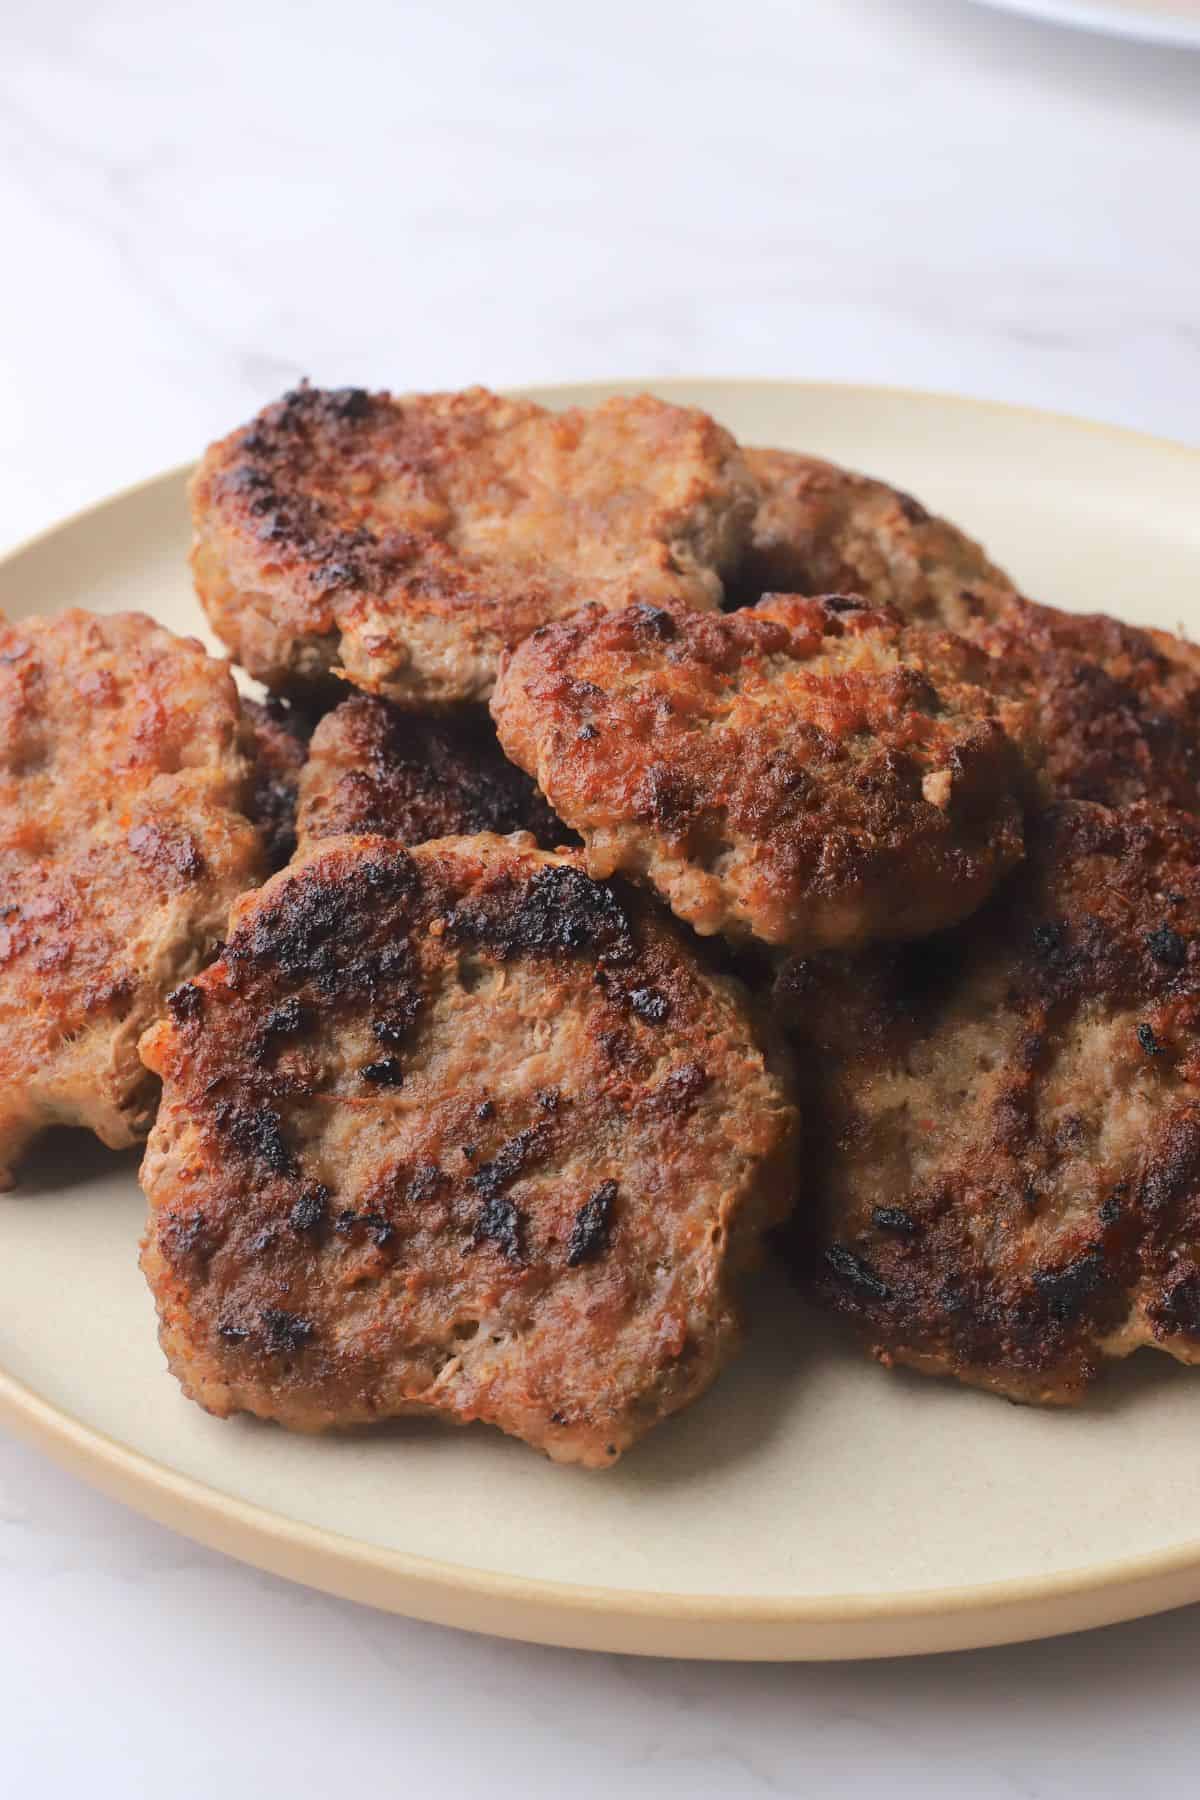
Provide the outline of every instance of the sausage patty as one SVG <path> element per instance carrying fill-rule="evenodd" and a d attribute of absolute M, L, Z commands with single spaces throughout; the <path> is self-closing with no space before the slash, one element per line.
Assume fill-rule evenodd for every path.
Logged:
<path fill-rule="evenodd" d="M 732 438 L 704 414 L 643 396 L 560 413 L 477 389 L 403 399 L 353 388 L 328 392 L 304 386 L 207 451 L 191 487 L 197 590 L 214 627 L 241 663 L 274 690 L 313 684 L 338 667 L 357 686 L 414 707 L 488 698 L 501 648 L 590 598 L 612 608 L 638 597 L 710 609 L 722 601 L 722 573 L 735 564 L 746 542 L 756 500 L 756 487 Z"/>
<path fill-rule="evenodd" d="M 223 957 L 170 996 L 170 1017 L 143 1039 L 143 1056 L 165 1085 L 142 1173 L 151 1208 L 142 1262 L 159 1307 L 162 1347 L 188 1395 L 220 1416 L 244 1410 L 306 1431 L 417 1412 L 491 1423 L 560 1459 L 601 1467 L 708 1385 L 736 1339 L 733 1281 L 790 1198 L 792 1112 L 784 1078 L 757 1042 L 740 989 L 703 969 L 672 926 L 528 840 L 481 835 L 409 848 L 379 838 L 331 839 L 240 903 Z"/>
<path fill-rule="evenodd" d="M 737 591 L 750 601 L 769 591 L 813 594 L 856 592 L 876 604 L 893 603 L 907 620 L 936 623 L 960 632 L 1000 611 L 1016 591 L 1005 573 L 989 561 L 982 548 L 949 522 L 931 514 L 916 499 L 885 484 L 816 458 L 782 450 L 748 450 L 745 458 L 762 493 L 750 545 L 739 572 Z"/>
<path fill-rule="evenodd" d="M 585 838 L 587 867 L 597 878 L 620 872 L 646 878 L 694 929 L 807 949 L 925 933 L 970 913 L 1021 854 L 1021 757 L 998 719 L 999 703 L 979 685 L 992 673 L 986 657 L 949 633 L 904 625 L 896 611 L 853 599 L 774 596 L 733 614 L 705 615 L 636 606 L 611 615 L 596 607 L 534 633 L 504 663 L 492 707 L 505 751 L 534 776 L 559 815 Z"/>
<path fill-rule="evenodd" d="M 485 711 L 450 720 L 410 714 L 386 701 L 358 694 L 327 713 L 316 729 L 300 783 L 297 829 L 302 850 L 320 839 L 338 835 L 383 835 L 411 845 L 442 836 L 529 831 L 545 849 L 568 843 L 573 838 L 526 774 L 504 757 Z"/>
<path fill-rule="evenodd" d="M 115 1149 L 145 1134 L 156 1087 L 137 1057 L 137 1038 L 159 1011 L 166 991 L 203 962 L 224 932 L 231 901 L 262 874 L 259 840 L 246 815 L 251 791 L 250 743 L 229 669 L 140 614 L 97 616 L 76 610 L 0 626 L 0 1186 L 7 1186 L 23 1149 L 44 1127 L 56 1123 L 86 1126 Z"/>
<path fill-rule="evenodd" d="M 1073 614 L 1027 601 L 973 541 L 906 494 L 834 465 L 786 451 L 747 451 L 745 457 L 763 492 L 751 545 L 736 586 L 749 599 L 769 589 L 811 593 L 854 590 L 876 603 L 893 603 L 907 620 L 940 622 L 976 641 L 997 659 L 996 680 L 1002 692 L 1022 689 L 1032 704 L 1041 740 L 1042 787 L 1048 796 L 1123 805 L 1142 799 L 1197 808 L 1200 789 L 1200 655 L 1193 646 L 1166 632 L 1138 628 L 1102 614 Z"/>
<path fill-rule="evenodd" d="M 1028 861 L 997 897 L 968 924 L 923 944 L 862 959 L 794 964 L 781 983 L 780 1012 L 799 1044 L 809 1085 L 807 1155 L 814 1200 L 798 1223 L 792 1250 L 809 1293 L 854 1320 L 880 1360 L 958 1377 L 1021 1400 L 1077 1401 L 1106 1359 L 1149 1344 L 1189 1363 L 1200 1354 L 1200 820 L 1140 804 L 1122 811 L 1066 801 L 1032 825 Z"/>
<path fill-rule="evenodd" d="M 301 772 L 306 761 L 312 721 L 277 699 L 266 703 L 243 698 L 243 710 L 253 733 L 254 775 L 250 813 L 262 836 L 268 868 L 273 871 L 284 866 L 296 849 L 296 813 Z"/>
<path fill-rule="evenodd" d="M 1002 685 L 1029 696 L 1041 745 L 1040 766 L 1043 790 L 1049 795 L 1122 806 L 1141 800 L 1200 810 L 1200 650 L 1165 631 L 1140 628 L 1101 614 L 1075 614 L 1015 598 L 989 621 L 973 628 L 973 638 L 994 657 Z"/>

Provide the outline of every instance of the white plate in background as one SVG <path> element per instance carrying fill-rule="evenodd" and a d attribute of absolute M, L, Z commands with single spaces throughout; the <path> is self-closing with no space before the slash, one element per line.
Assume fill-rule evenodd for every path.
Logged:
<path fill-rule="evenodd" d="M 1200 48 L 1200 5 L 1193 0 L 1123 0 L 1110 4 L 1108 0 L 976 0 L 976 2 L 1043 21 L 1166 45 Z"/>

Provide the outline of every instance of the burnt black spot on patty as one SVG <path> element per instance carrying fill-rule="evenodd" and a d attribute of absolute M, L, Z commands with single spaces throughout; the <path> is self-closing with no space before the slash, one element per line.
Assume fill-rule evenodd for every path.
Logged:
<path fill-rule="evenodd" d="M 520 1263 L 524 1260 L 522 1246 L 522 1217 L 515 1203 L 506 1197 L 501 1196 L 488 1199 L 478 1214 L 473 1230 L 472 1241 L 477 1245 L 486 1240 L 493 1242 L 511 1262 Z"/>
<path fill-rule="evenodd" d="M 1122 1199 L 1124 1192 L 1123 1185 L 1106 1197 L 1102 1202 L 1098 1210 L 1098 1218 L 1103 1226 L 1113 1226 L 1119 1222 L 1122 1212 Z"/>
<path fill-rule="evenodd" d="M 1145 935 L 1146 945 L 1154 959 L 1166 967 L 1175 969 L 1182 968 L 1187 961 L 1187 948 L 1185 940 L 1170 926 L 1164 923 Z"/>
<path fill-rule="evenodd" d="M 574 1219 L 568 1243 L 567 1260 L 569 1266 L 575 1266 L 598 1257 L 608 1246 L 612 1212 L 618 1189 L 616 1181 L 607 1179 L 578 1210 Z"/>
<path fill-rule="evenodd" d="M 882 1230 L 905 1236 L 914 1235 L 918 1229 L 917 1223 L 909 1212 L 899 1207 L 876 1207 L 872 1213 L 873 1223 Z"/>
<path fill-rule="evenodd" d="M 388 1056 L 368 1063 L 361 1070 L 362 1079 L 377 1087 L 397 1087 L 402 1085 L 404 1077 L 403 1066 L 399 1058 Z"/>
<path fill-rule="evenodd" d="M 678 636 L 678 623 L 670 612 L 646 603 L 636 603 L 628 609 L 628 620 L 639 634 L 660 642 L 670 641 Z"/>
<path fill-rule="evenodd" d="M 343 759 L 350 765 L 340 775 L 327 803 L 308 821 L 309 835 L 376 834 L 413 844 L 450 835 L 529 830 L 544 849 L 574 839 L 527 774 L 504 757 L 486 711 L 451 719 L 418 716 L 385 700 L 359 695 L 343 702 L 329 718 L 317 742 L 316 761 L 332 756 L 337 767 Z"/>
<path fill-rule="evenodd" d="M 202 1268 L 216 1249 L 216 1238 L 203 1212 L 197 1208 L 179 1210 L 172 1208 L 163 1215 L 159 1228 L 159 1241 L 166 1259 L 177 1267 L 190 1266 L 193 1270 Z"/>
<path fill-rule="evenodd" d="M 1067 1322 L 1077 1317 L 1103 1286 L 1107 1278 L 1103 1250 L 1094 1247 L 1061 1269 L 1033 1271 L 1033 1279 L 1051 1317 L 1061 1322 Z"/>
<path fill-rule="evenodd" d="M 571 955 L 588 953 L 616 962 L 628 958 L 634 949 L 631 922 L 615 892 L 608 884 L 594 882 L 574 867 L 554 864 L 540 868 L 523 883 L 502 882 L 479 899 L 457 906 L 446 920 L 446 937 L 452 942 L 485 948 L 501 959 L 517 954 Z"/>
<path fill-rule="evenodd" d="M 502 1192 L 517 1179 L 546 1152 L 552 1140 L 552 1129 L 544 1123 L 534 1127 L 526 1128 L 504 1144 L 494 1158 L 469 1177 L 468 1182 L 472 1189 L 489 1200 Z"/>
<path fill-rule="evenodd" d="M 216 1104 L 213 1115 L 217 1127 L 233 1147 L 244 1156 L 263 1165 L 273 1173 L 283 1175 L 294 1173 L 296 1166 L 295 1157 L 284 1136 L 282 1120 L 278 1111 L 268 1103 L 253 1105 L 224 1100 Z"/>
<path fill-rule="evenodd" d="M 315 1327 L 310 1320 L 277 1308 L 266 1308 L 262 1314 L 262 1322 L 266 1337 L 267 1350 L 274 1352 L 294 1352 L 308 1344 L 315 1334 Z"/>
<path fill-rule="evenodd" d="M 188 981 L 170 991 L 165 1001 L 172 1016 L 179 1025 L 198 1020 L 203 1010 L 203 994 L 201 989 Z"/>
<path fill-rule="evenodd" d="M 403 1044 L 420 1010 L 420 999 L 413 991 L 399 993 L 388 1016 L 373 1021 L 372 1030 L 378 1042 L 392 1047 L 398 1047 Z"/>
<path fill-rule="evenodd" d="M 303 1004 L 297 996 L 290 996 L 278 1006 L 272 1009 L 263 1020 L 262 1030 L 265 1035 L 291 1035 L 301 1030 L 305 1022 L 305 1014 Z"/>
<path fill-rule="evenodd" d="M 890 1300 L 893 1296 L 892 1289 L 868 1263 L 844 1246 L 835 1244 L 825 1250 L 824 1259 L 829 1269 L 843 1282 L 860 1293 L 882 1301 Z"/>
<path fill-rule="evenodd" d="M 303 1192 L 295 1202 L 289 1214 L 289 1222 L 293 1230 L 302 1235 L 318 1231 L 325 1222 L 329 1196 L 328 1189 L 321 1184 L 314 1184 Z"/>
<path fill-rule="evenodd" d="M 394 849 L 352 859 L 331 859 L 332 867 L 310 866 L 300 871 L 232 937 L 224 952 L 232 986 L 236 991 L 249 973 L 263 970 L 296 987 L 310 983 L 325 1000 L 352 1002 L 376 998 L 391 1014 L 416 1012 L 412 954 L 405 937 L 396 935 L 396 914 L 409 914 L 421 890 L 417 867 L 403 850 Z"/>

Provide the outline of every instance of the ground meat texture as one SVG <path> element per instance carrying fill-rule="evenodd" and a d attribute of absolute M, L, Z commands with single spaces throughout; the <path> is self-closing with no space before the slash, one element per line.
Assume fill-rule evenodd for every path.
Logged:
<path fill-rule="evenodd" d="M 284 866 L 296 849 L 296 811 L 301 772 L 306 761 L 313 722 L 301 711 L 275 699 L 267 703 L 243 699 L 243 709 L 253 731 L 254 773 L 251 813 L 263 839 L 267 867 L 273 871 Z"/>
<path fill-rule="evenodd" d="M 1135 627 L 1101 614 L 1073 614 L 1015 599 L 972 635 L 994 658 L 1003 687 L 1028 694 L 1041 744 L 1040 779 L 1045 795 L 1122 806 L 1141 800 L 1200 809 L 1200 649 L 1166 632 Z"/>
<path fill-rule="evenodd" d="M 537 781 L 560 816 L 583 836 L 588 870 L 599 879 L 620 872 L 648 881 L 695 930 L 801 949 L 920 935 L 970 913 L 1021 854 L 1024 763 L 1000 716 L 1018 732 L 1026 709 L 980 686 L 994 673 L 986 657 L 947 632 L 904 625 L 895 611 L 845 596 L 814 599 L 774 596 L 731 615 L 702 615 L 636 606 L 614 615 L 593 608 L 535 633 L 505 660 L 492 708 L 504 747 Z"/>
<path fill-rule="evenodd" d="M 638 596 L 706 609 L 721 604 L 724 573 L 735 565 L 747 541 L 758 492 L 733 439 L 704 414 L 641 396 L 556 414 L 479 389 L 406 398 L 303 386 L 208 451 L 192 484 L 195 584 L 214 627 L 242 664 L 276 691 L 321 685 L 336 668 L 359 687 L 418 709 L 489 697 L 501 649 L 589 598 L 614 608 Z"/>
<path fill-rule="evenodd" d="M 74 610 L 0 626 L 0 1186 L 10 1185 L 16 1163 L 31 1140 L 52 1123 L 88 1127 L 114 1149 L 136 1142 L 150 1123 L 157 1087 L 137 1057 L 137 1040 L 176 983 L 202 965 L 223 935 L 231 901 L 262 875 L 259 839 L 246 814 L 251 794 L 250 744 L 229 670 L 193 640 L 178 638 L 140 614 L 97 616 Z"/>
<path fill-rule="evenodd" d="M 785 1069 L 751 1023 L 744 991 L 701 967 L 673 926 L 631 897 L 592 883 L 571 855 L 546 855 L 523 840 L 481 834 L 406 848 L 384 838 L 329 839 L 238 906 L 226 951 L 141 1046 L 165 1092 L 142 1172 L 151 1210 L 143 1252 L 168 1361 L 189 1395 L 218 1416 L 245 1411 L 308 1431 L 414 1412 L 497 1425 L 560 1460 L 601 1467 L 707 1386 L 736 1341 L 735 1279 L 792 1200 L 794 1115 Z M 380 1084 L 364 1077 L 379 1057 L 379 1024 L 386 1024 L 401 1079 Z M 631 1004 L 631 992 L 651 986 L 669 998 L 668 1016 L 647 1022 Z M 297 1028 L 264 1037 L 262 1020 L 281 1011 Z"/>
<path fill-rule="evenodd" d="M 486 711 L 453 720 L 416 716 L 382 700 L 360 695 L 348 699 L 325 716 L 317 728 L 301 783 L 298 829 L 303 846 L 336 835 L 383 835 L 411 845 L 442 836 L 529 831 L 545 849 L 572 842 L 573 834 L 558 820 L 530 778 L 504 757 Z"/>
<path fill-rule="evenodd" d="M 1036 822 L 1025 866 L 984 910 L 958 930 L 901 951 L 795 962 L 781 979 L 776 1004 L 798 1048 L 807 1090 L 805 1163 L 815 1198 L 790 1236 L 790 1254 L 807 1294 L 853 1320 L 879 1360 L 957 1377 L 1016 1399 L 1062 1403 L 1079 1400 L 1106 1360 L 1149 1344 L 1189 1363 L 1200 1357 L 1200 821 L 1140 804 L 1121 811 L 1066 801 Z M 1166 929 L 1183 945 L 1183 956 L 1164 963 L 1154 952 L 1155 933 Z"/>
<path fill-rule="evenodd" d="M 1072 614 L 1027 601 L 975 543 L 903 492 L 814 458 L 777 450 L 750 451 L 745 456 L 763 494 L 750 546 L 735 586 L 737 598 L 752 601 L 765 591 L 854 591 L 877 603 L 892 603 L 908 620 L 939 622 L 977 642 L 997 659 L 997 681 L 1005 694 L 1022 688 L 1033 706 L 1042 785 L 1047 797 L 1091 800 L 1119 807 L 1142 799 L 1196 810 L 1200 800 L 1200 651 L 1168 632 L 1138 628 L 1102 614 Z"/>
<path fill-rule="evenodd" d="M 883 483 L 816 458 L 782 450 L 748 450 L 745 457 L 762 494 L 749 545 L 734 587 L 740 601 L 751 602 L 767 592 L 858 593 L 876 604 L 893 604 L 908 621 L 939 624 L 959 632 L 993 616 L 1016 594 L 1012 583 L 976 543 L 947 521 L 930 514 L 918 500 Z"/>

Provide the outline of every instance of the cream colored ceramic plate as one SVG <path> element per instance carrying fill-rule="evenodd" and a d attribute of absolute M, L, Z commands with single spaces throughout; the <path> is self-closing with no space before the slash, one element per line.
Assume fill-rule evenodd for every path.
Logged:
<path fill-rule="evenodd" d="M 604 1475 L 557 1469 L 497 1434 L 408 1424 L 350 1440 L 306 1440 L 248 1422 L 218 1423 L 185 1402 L 164 1370 L 135 1256 L 143 1208 L 132 1157 L 114 1160 L 82 1137 L 61 1137 L 0 1206 L 0 1415 L 87 1479 L 162 1522 L 267 1569 L 386 1608 L 479 1630 L 581 1647 L 706 1657 L 825 1658 L 940 1650 L 1078 1629 L 1200 1599 L 1200 1378 L 1147 1354 L 1120 1370 L 1086 1413 L 1044 1414 L 917 1378 L 885 1375 L 798 1312 L 782 1287 L 763 1279 L 752 1346 L 709 1396 Z M 1034 595 L 1069 606 L 1104 606 L 1133 619 L 1200 628 L 1200 453 L 1056 417 L 904 392 L 778 383 L 658 383 L 663 394 L 707 407 L 748 441 L 805 447 L 889 476 L 977 531 Z M 69 605 L 144 608 L 178 629 L 202 629 L 187 577 L 183 474 L 175 472 L 70 521 L 0 564 L 0 608 L 14 615 Z M 610 388 L 584 387 L 537 396 L 556 404 L 601 398 Z"/>
<path fill-rule="evenodd" d="M 1052 23 L 1097 31 L 1105 34 L 1182 47 L 1200 47 L 1200 0 L 982 0 L 986 4 Z"/>

